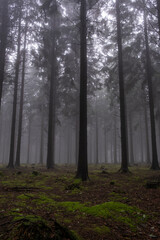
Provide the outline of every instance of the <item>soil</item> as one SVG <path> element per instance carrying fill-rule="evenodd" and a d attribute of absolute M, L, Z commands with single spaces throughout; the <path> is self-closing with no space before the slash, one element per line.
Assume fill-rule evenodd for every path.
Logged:
<path fill-rule="evenodd" d="M 121 166 L 104 165 L 106 166 L 89 166 L 89 181 L 82 182 L 74 178 L 76 174 L 76 169 L 72 166 L 68 167 L 64 166 L 59 166 L 51 171 L 47 170 L 43 167 L 38 167 L 32 166 L 28 167 L 24 166 L 18 169 L 11 170 L 4 168 L 0 168 L 0 239 L 5 240 L 32 239 L 37 240 L 44 239 L 53 239 L 96 240 L 116 240 L 132 239 L 137 240 L 160 239 L 160 171 L 153 171 L 144 166 L 130 167 L 130 173 L 123 174 L 117 171 Z M 92 206 L 103 206 L 104 203 L 109 203 L 111 208 L 99 210 L 91 212 Z M 113 206 L 117 206 L 114 211 Z M 131 211 L 129 207 L 133 207 Z"/>

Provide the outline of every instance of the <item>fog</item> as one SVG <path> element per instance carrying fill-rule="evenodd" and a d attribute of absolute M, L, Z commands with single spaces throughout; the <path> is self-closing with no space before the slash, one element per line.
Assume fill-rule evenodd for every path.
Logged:
<path fill-rule="evenodd" d="M 43 166 L 49 169 L 59 165 L 74 165 L 83 171 L 80 167 L 90 164 L 120 164 L 122 170 L 127 171 L 128 167 L 139 164 L 158 169 L 160 156 L 160 74 L 159 23 L 159 9 L 155 0 L 146 1 L 118 1 L 110 0 L 76 1 L 58 0 L 54 1 L 8 0 L 3 0 L 0 6 L 0 95 L 1 102 L 0 117 L 0 164 L 12 168 L 34 164 L 38 166 Z M 86 179 L 83 174 L 79 172 L 78 176 Z"/>

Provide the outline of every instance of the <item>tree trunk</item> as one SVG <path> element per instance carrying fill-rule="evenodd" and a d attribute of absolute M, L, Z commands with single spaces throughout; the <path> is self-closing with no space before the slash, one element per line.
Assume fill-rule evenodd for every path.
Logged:
<path fill-rule="evenodd" d="M 148 84 L 149 96 L 149 103 L 150 113 L 151 129 L 151 133 L 152 151 L 152 162 L 151 169 L 155 170 L 159 170 L 158 158 L 157 151 L 156 135 L 155 126 L 154 106 L 153 96 L 152 81 L 152 77 L 151 64 L 149 48 L 148 38 L 147 21 L 146 7 L 145 0 L 143 0 L 144 8 L 144 32 L 145 38 L 146 56 L 146 75 Z"/>
<path fill-rule="evenodd" d="M 95 137 L 96 143 L 96 147 L 95 145 L 96 148 L 95 149 L 96 153 L 95 151 L 96 157 L 95 165 L 96 163 L 96 166 L 99 162 L 99 144 L 98 129 L 98 122 L 97 107 L 97 98 L 96 100 L 96 114 L 95 112 L 96 116 L 96 127 L 95 131 L 96 129 L 95 135 L 96 133 L 96 139 Z"/>
<path fill-rule="evenodd" d="M 78 160 L 79 148 L 79 118 L 77 114 L 76 118 L 76 122 L 75 137 L 75 141 L 76 139 L 75 146 L 75 160 L 76 166 L 78 164 Z"/>
<path fill-rule="evenodd" d="M 142 124 L 141 113 L 139 116 L 139 121 L 140 125 L 139 123 L 140 131 L 139 130 L 140 135 L 139 138 L 140 136 L 140 144 L 141 148 L 140 146 L 141 154 L 141 163 L 145 162 L 144 161 L 143 147 L 143 133 Z"/>
<path fill-rule="evenodd" d="M 72 136 L 70 127 L 68 125 L 67 130 L 67 164 L 69 165 L 71 162 L 71 156 L 70 152 L 71 146 L 71 136 Z"/>
<path fill-rule="evenodd" d="M 114 164 L 117 164 L 117 123 L 116 118 L 116 114 L 114 111 L 114 137 L 113 135 L 114 141 Z"/>
<path fill-rule="evenodd" d="M 22 11 L 21 6 L 20 4 L 19 19 L 18 36 L 17 56 L 16 61 L 15 73 L 14 88 L 13 105 L 12 118 L 11 133 L 10 148 L 10 152 L 9 159 L 8 168 L 14 168 L 14 162 L 15 144 L 15 136 L 16 120 L 17 104 L 17 100 L 18 82 L 19 72 L 20 60 L 20 56 L 21 38 L 21 19 Z"/>
<path fill-rule="evenodd" d="M 86 37 L 87 33 L 86 20 L 86 12 L 87 14 L 86 7 L 86 0 L 81 0 L 81 5 L 80 16 L 81 20 L 80 35 L 80 111 L 79 132 L 79 151 L 78 162 L 77 173 L 76 177 L 82 179 L 82 181 L 86 181 L 88 178 L 88 166 L 87 145 L 87 41 Z"/>
<path fill-rule="evenodd" d="M 105 126 L 104 137 L 104 151 L 105 163 L 107 163 L 108 159 L 108 154 L 107 156 L 108 150 L 107 137 L 107 133 L 106 128 Z"/>
<path fill-rule="evenodd" d="M 55 164 L 55 122 L 55 111 L 56 106 L 55 102 L 56 98 L 56 49 L 55 51 L 56 45 L 56 40 L 55 36 L 56 28 L 56 13 L 54 13 L 53 20 L 51 23 L 52 27 L 51 37 L 52 43 L 51 47 L 52 47 L 50 58 L 50 63 L 51 73 L 49 78 L 50 82 L 49 104 L 49 108 L 48 127 L 48 136 L 47 155 L 47 168 L 49 169 L 53 169 Z"/>
<path fill-rule="evenodd" d="M 122 156 L 121 165 L 121 172 L 128 172 L 128 153 L 127 136 L 126 113 L 125 102 L 124 83 L 123 64 L 122 45 L 121 23 L 120 11 L 119 0 L 116 0 L 116 4 L 117 20 L 117 34 L 118 52 L 118 63 L 119 77 L 119 81 L 120 99 L 120 115 L 121 133 L 121 148 L 122 148 L 121 152 Z"/>
<path fill-rule="evenodd" d="M 129 114 L 129 119 L 128 117 L 129 123 L 128 121 L 129 125 L 129 129 L 130 137 L 129 135 L 130 143 L 130 152 L 129 153 L 130 159 L 129 160 L 131 161 L 129 161 L 132 166 L 134 164 L 134 160 L 133 145 L 133 137 L 132 122 L 132 117 L 130 112 Z"/>
<path fill-rule="evenodd" d="M 39 164 L 43 165 L 43 161 L 44 151 L 44 116 L 43 107 L 42 105 L 42 109 L 41 124 L 41 132 L 40 147 L 40 157 Z"/>
<path fill-rule="evenodd" d="M 28 129 L 28 144 L 27 157 L 27 166 L 30 162 L 30 149 L 31 135 L 31 117 L 29 118 Z"/>
<path fill-rule="evenodd" d="M 0 36 L 0 106 L 1 108 L 2 92 L 3 84 L 4 80 L 4 76 L 5 62 L 6 51 L 7 43 L 8 27 L 8 0 L 2 0 L 2 20 Z"/>
<path fill-rule="evenodd" d="M 158 0 L 157 1 L 157 6 L 158 18 L 158 22 L 159 32 L 159 36 L 160 34 L 160 1 Z"/>
<path fill-rule="evenodd" d="M 145 127 L 146 141 L 146 162 L 147 164 L 151 164 L 150 157 L 150 153 L 149 138 L 148 127 L 148 123 L 147 110 L 146 103 L 144 103 L 144 113 Z"/>
<path fill-rule="evenodd" d="M 17 147 L 17 151 L 16 158 L 15 166 L 18 167 L 20 166 L 20 160 L 21 146 L 22 130 L 23 111 L 24 99 L 24 88 L 25 72 L 26 56 L 26 46 L 27 30 L 27 23 L 26 21 L 25 32 L 24 41 L 23 56 L 22 73 L 21 91 L 20 97 L 20 101 L 19 118 L 18 135 Z"/>

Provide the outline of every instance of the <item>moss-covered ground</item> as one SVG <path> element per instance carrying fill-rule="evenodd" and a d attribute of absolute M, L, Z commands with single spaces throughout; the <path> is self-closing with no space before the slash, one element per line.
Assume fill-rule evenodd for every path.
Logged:
<path fill-rule="evenodd" d="M 46 239 L 60 240 L 67 239 L 80 240 L 84 239 L 93 240 L 139 239 L 160 239 L 160 175 L 159 171 L 152 171 L 145 167 L 130 167 L 131 173 L 125 174 L 117 172 L 119 166 L 106 165 L 106 166 L 90 166 L 90 170 L 89 174 L 90 178 L 86 183 L 74 178 L 76 169 L 73 167 L 57 167 L 52 171 L 48 171 L 44 168 L 23 167 L 19 169 L 10 170 L 5 168 L 1 168 L 0 175 L 0 239 L 6 240 L 31 239 L 37 240 Z M 105 173 L 102 169 L 106 168 Z"/>

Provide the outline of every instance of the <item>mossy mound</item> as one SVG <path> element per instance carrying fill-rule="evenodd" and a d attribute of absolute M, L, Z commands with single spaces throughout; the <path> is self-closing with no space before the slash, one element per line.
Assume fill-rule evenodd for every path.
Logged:
<path fill-rule="evenodd" d="M 50 240 L 55 239 L 54 236 L 54 234 L 52 230 L 46 223 L 46 222 L 39 217 L 35 216 L 29 215 L 25 217 L 18 217 L 14 220 L 20 223 L 13 229 L 11 236 L 12 235 L 11 239 L 18 240 L 29 240 L 27 239 L 34 240 Z"/>
<path fill-rule="evenodd" d="M 48 225 L 47 221 L 38 216 L 32 215 L 27 215 L 24 217 L 23 215 L 19 215 L 14 218 L 14 222 L 17 223 L 15 228 L 13 228 L 11 235 L 10 240 L 56 240 L 62 240 L 66 239 L 71 240 L 79 240 L 78 236 L 71 231 L 66 228 L 55 221 L 53 222 L 52 227 Z"/>
<path fill-rule="evenodd" d="M 67 211 L 74 212 L 78 211 L 88 215 L 91 215 L 97 217 L 107 218 L 111 218 L 115 221 L 123 223 L 127 225 L 132 229 L 134 230 L 138 224 L 144 222 L 146 219 L 146 215 L 139 209 L 135 207 L 124 204 L 120 202 L 116 202 L 110 201 L 112 202 L 105 202 L 105 203 L 93 206 L 87 206 L 78 202 L 62 202 L 58 204 L 67 209 Z"/>

